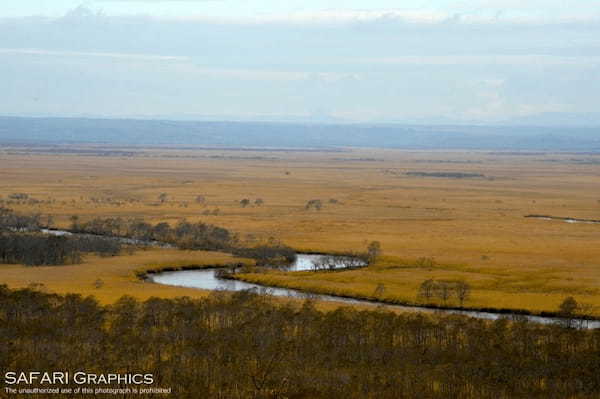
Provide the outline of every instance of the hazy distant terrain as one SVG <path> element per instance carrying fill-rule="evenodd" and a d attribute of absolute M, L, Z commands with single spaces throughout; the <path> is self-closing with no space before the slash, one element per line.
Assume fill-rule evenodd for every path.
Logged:
<path fill-rule="evenodd" d="M 382 147 L 416 149 L 473 149 L 518 150 L 582 151 L 600 151 L 600 127 L 477 126 L 437 126 L 382 124 L 306 124 L 251 122 L 203 122 L 147 120 L 64 118 L 34 118 L 0 117 L 0 143 L 98 143 L 120 145 L 163 145 L 277 147 Z"/>

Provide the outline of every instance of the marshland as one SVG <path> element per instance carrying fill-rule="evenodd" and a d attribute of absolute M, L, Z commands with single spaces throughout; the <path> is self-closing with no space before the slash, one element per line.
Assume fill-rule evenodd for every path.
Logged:
<path fill-rule="evenodd" d="M 60 354 L 64 367 L 98 367 L 106 362 L 125 368 L 125 358 L 109 360 L 125 319 L 135 325 L 125 336 L 143 355 L 128 354 L 129 363 L 157 371 L 163 384 L 177 386 L 178 397 L 194 397 L 195 393 L 244 397 L 324 397 L 339 396 L 362 397 L 361 391 L 377 392 L 378 397 L 485 397 L 544 396 L 551 392 L 592 398 L 598 391 L 596 374 L 569 374 L 573 368 L 594 370 L 600 300 L 596 225 L 526 217 L 530 215 L 560 215 L 592 221 L 600 208 L 600 195 L 594 184 L 600 171 L 591 163 L 563 165 L 542 162 L 545 156 L 556 159 L 560 154 L 514 156 L 482 151 L 435 152 L 370 149 L 344 149 L 344 159 L 328 151 L 298 152 L 288 149 L 267 160 L 249 150 L 241 160 L 236 150 L 219 149 L 219 159 L 205 158 L 215 149 L 128 149 L 131 153 L 94 154 L 86 146 L 70 154 L 4 152 L 1 162 L 0 201 L 4 214 L 3 246 L 7 237 L 20 236 L 28 258 L 0 251 L 7 264 L 0 266 L 0 282 L 3 287 L 2 335 L 19 337 L 19 351 L 4 349 L 4 361 L 24 367 L 50 362 L 50 358 L 35 359 L 26 347 L 29 340 L 40 339 L 53 347 L 48 353 Z M 89 315 L 70 333 L 44 319 L 67 310 Z M 206 352 L 185 329 L 189 323 L 228 347 Z M 474 341 L 486 348 L 496 345 L 503 354 L 496 366 L 484 365 Z M 37 247 L 66 255 L 45 264 L 32 255 Z M 203 322 L 185 311 L 222 319 L 223 325 Z M 98 328 L 102 345 L 91 344 L 88 328 Z M 431 365 L 401 364 L 396 361 L 407 356 Z M 32 323 L 49 325 L 42 333 L 27 332 Z M 322 352 L 325 344 L 331 356 L 320 360 L 306 354 Z M 338 268 L 334 259 L 358 259 Z M 197 370 L 191 374 L 171 372 L 182 367 Z M 180 345 L 166 338 L 183 333 Z M 209 374 L 203 369 L 209 360 L 215 365 Z M 324 371 L 337 366 L 336 377 Z M 484 366 L 486 377 L 474 376 Z M 482 174 L 487 178 L 456 178 Z M 80 336 L 75 346 L 69 334 Z M 354 361 L 349 353 L 364 353 Z M 327 330 L 329 338 L 315 338 Z"/>

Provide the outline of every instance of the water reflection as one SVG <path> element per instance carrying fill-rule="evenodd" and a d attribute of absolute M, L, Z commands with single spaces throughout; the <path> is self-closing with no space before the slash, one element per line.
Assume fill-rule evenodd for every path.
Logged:
<path fill-rule="evenodd" d="M 156 283 L 168 285 L 209 290 L 237 291 L 250 290 L 275 296 L 302 298 L 312 298 L 317 300 L 341 302 L 348 304 L 356 304 L 374 306 L 382 306 L 386 308 L 407 311 L 415 311 L 433 313 L 459 314 L 484 319 L 494 320 L 502 318 L 517 320 L 524 320 L 544 324 L 550 324 L 562 322 L 556 318 L 510 314 L 502 314 L 498 313 L 456 310 L 436 309 L 414 306 L 406 306 L 385 304 L 364 300 L 328 295 L 322 295 L 304 292 L 298 290 L 265 286 L 241 281 L 221 279 L 215 276 L 216 269 L 206 269 L 204 270 L 195 270 L 166 272 L 150 275 L 149 279 Z M 300 271 L 313 270 L 315 263 L 320 261 L 324 255 L 310 255 L 300 254 L 294 264 L 290 266 L 289 271 Z M 600 328 L 600 321 L 589 321 L 579 320 L 582 328 Z M 340 264 L 339 268 L 344 266 Z"/>

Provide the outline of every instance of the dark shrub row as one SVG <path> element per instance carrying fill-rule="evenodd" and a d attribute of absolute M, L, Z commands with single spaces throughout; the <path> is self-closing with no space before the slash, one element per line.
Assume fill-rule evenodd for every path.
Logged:
<path fill-rule="evenodd" d="M 233 294 L 216 293 L 205 299 L 151 299 L 143 303 L 126 296 L 111 306 L 101 306 L 93 299 L 75 295 L 59 296 L 27 290 L 11 291 L 0 285 L 0 370 L 82 370 L 91 373 L 153 373 L 156 387 L 171 388 L 173 398 L 478 398 L 600 398 L 600 331 L 586 331 L 503 320 L 493 322 L 457 316 L 425 315 L 414 313 L 397 314 L 381 310 L 363 311 L 347 308 L 326 313 L 316 310 L 309 301 L 301 305 L 276 305 L 267 297 L 245 292 Z"/>
<path fill-rule="evenodd" d="M 151 224 L 139 219 L 107 218 L 97 218 L 90 221 L 82 223 L 75 219 L 71 228 L 72 232 L 132 238 L 137 240 L 161 242 L 171 244 L 183 249 L 218 251 L 228 252 L 243 257 L 256 259 L 259 264 L 265 264 L 271 262 L 293 262 L 297 254 L 293 249 L 279 243 L 260 244 L 253 247 L 244 246 L 235 234 L 224 228 L 200 222 L 192 223 L 183 220 L 173 226 L 167 223 Z"/>
<path fill-rule="evenodd" d="M 15 213 L 9 208 L 0 207 L 0 231 L 11 230 L 38 230 L 41 226 L 41 215 L 26 216 L 28 215 L 20 215 Z"/>
<path fill-rule="evenodd" d="M 118 255 L 121 251 L 121 245 L 118 241 L 101 237 L 79 236 L 56 236 L 31 233 L 23 233 L 5 232 L 0 234 L 0 263 L 34 265 L 57 265 L 72 264 L 81 262 L 83 253 L 93 253 L 103 256 L 111 256 Z"/>

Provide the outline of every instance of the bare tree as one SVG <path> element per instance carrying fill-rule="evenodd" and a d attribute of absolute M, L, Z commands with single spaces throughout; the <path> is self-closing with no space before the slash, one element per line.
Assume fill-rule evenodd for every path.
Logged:
<path fill-rule="evenodd" d="M 420 286 L 419 290 L 418 297 L 423 298 L 428 301 L 430 301 L 434 294 L 435 283 L 433 279 L 428 279 L 423 282 Z"/>
<path fill-rule="evenodd" d="M 314 199 L 308 201 L 305 206 L 305 209 L 308 210 L 312 209 L 319 210 L 322 208 L 322 201 L 319 199 Z"/>
<path fill-rule="evenodd" d="M 70 218 L 71 224 L 71 228 L 72 230 L 76 230 L 78 229 L 79 221 L 79 216 L 76 215 L 72 215 Z"/>
<path fill-rule="evenodd" d="M 45 284 L 37 282 L 32 282 L 26 287 L 30 290 L 35 291 L 44 292 L 46 291 L 46 287 Z"/>
<path fill-rule="evenodd" d="M 451 297 L 452 293 L 452 289 L 450 285 L 446 282 L 442 281 L 437 283 L 438 295 L 439 297 L 443 302 L 445 305 L 450 297 Z"/>
<path fill-rule="evenodd" d="M 563 301 L 559 306 L 559 314 L 563 319 L 562 324 L 566 327 L 571 328 L 575 327 L 575 320 L 577 313 L 579 309 L 579 305 L 577 301 L 571 296 L 569 296 L 563 300 Z"/>
<path fill-rule="evenodd" d="M 435 259 L 427 257 L 418 258 L 414 265 L 417 267 L 429 268 L 433 268 L 436 264 Z"/>
<path fill-rule="evenodd" d="M 246 198 L 245 198 L 240 201 L 240 203 L 241 207 L 245 208 L 246 207 L 250 204 L 250 200 Z"/>
<path fill-rule="evenodd" d="M 159 193 L 158 200 L 162 203 L 166 202 L 168 198 L 168 194 L 166 193 L 161 193 L 160 195 Z"/>
<path fill-rule="evenodd" d="M 570 315 L 574 314 L 577 310 L 578 308 L 578 304 L 576 300 L 571 296 L 565 298 L 563 302 L 560 304 L 559 309 L 561 314 L 564 315 Z"/>
<path fill-rule="evenodd" d="M 377 299 L 381 299 L 385 293 L 385 285 L 382 283 L 378 283 L 374 291 L 374 295 Z"/>
<path fill-rule="evenodd" d="M 54 225 L 54 217 L 51 215 L 47 215 L 46 220 L 46 227 L 48 228 L 52 228 Z"/>
<path fill-rule="evenodd" d="M 381 249 L 381 245 L 379 241 L 372 241 L 368 246 L 367 251 L 369 260 L 369 264 L 375 262 L 377 258 L 381 255 L 382 250 Z"/>
<path fill-rule="evenodd" d="M 326 255 L 318 258 L 317 260 L 313 261 L 313 268 L 316 270 L 323 270 L 327 269 L 332 270 L 336 268 L 337 263 L 335 257 L 336 256 Z"/>
<path fill-rule="evenodd" d="M 467 282 L 463 281 L 460 281 L 456 282 L 455 287 L 456 295 L 460 303 L 461 308 L 462 307 L 465 301 L 469 298 L 471 290 L 470 286 Z"/>

